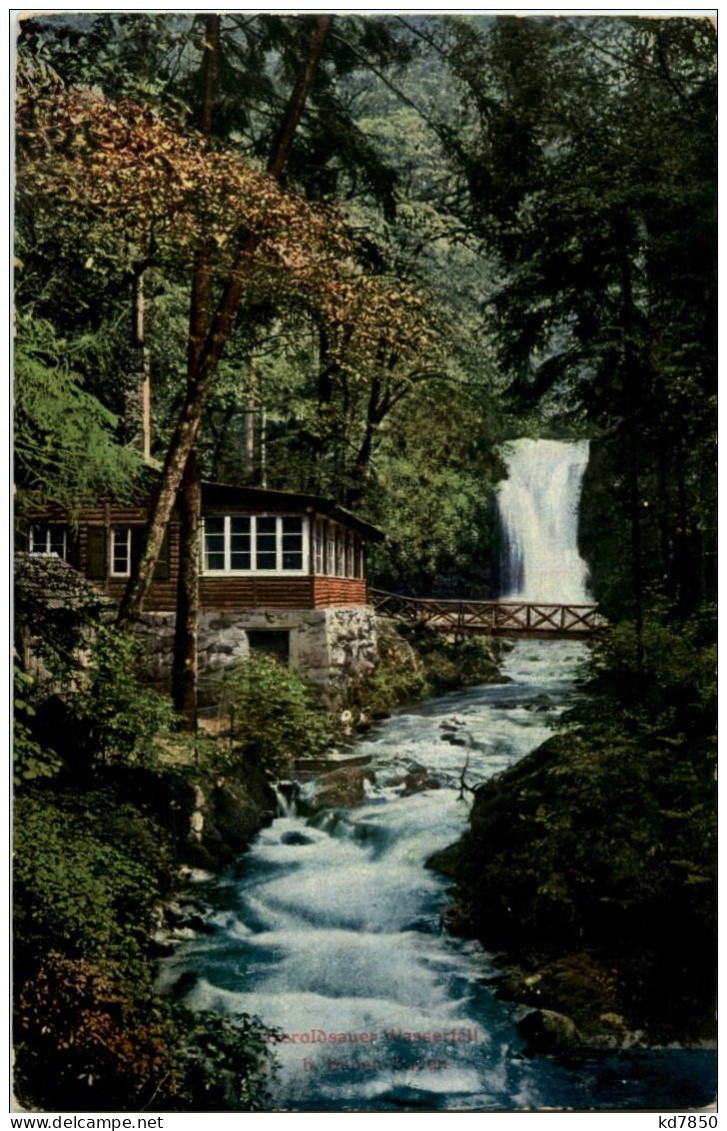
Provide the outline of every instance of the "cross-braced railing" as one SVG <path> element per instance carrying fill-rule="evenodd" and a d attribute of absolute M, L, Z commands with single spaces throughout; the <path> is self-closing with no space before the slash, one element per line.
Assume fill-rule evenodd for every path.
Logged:
<path fill-rule="evenodd" d="M 369 600 L 378 613 L 428 626 L 433 630 L 463 635 L 482 633 L 506 635 L 512 633 L 523 633 L 591 634 L 603 629 L 606 623 L 595 604 L 567 604 L 543 602 L 491 601 L 413 598 L 374 589 L 369 589 Z"/>

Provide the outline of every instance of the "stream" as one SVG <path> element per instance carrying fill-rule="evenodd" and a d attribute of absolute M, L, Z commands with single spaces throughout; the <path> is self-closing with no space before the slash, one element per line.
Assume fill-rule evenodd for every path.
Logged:
<path fill-rule="evenodd" d="M 252 1012 L 286 1036 L 274 1049 L 280 1066 L 271 1088 L 274 1111 L 454 1111 L 691 1109 L 714 1100 L 714 1055 L 704 1050 L 647 1050 L 564 1059 L 526 1056 L 515 1023 L 523 1008 L 497 1000 L 488 981 L 497 973 L 491 958 L 476 941 L 449 937 L 443 923 L 448 881 L 424 867 L 427 857 L 459 839 L 467 824 L 468 801 L 460 799 L 460 777 L 467 760 L 466 784 L 473 785 L 503 770 L 547 739 L 576 694 L 587 645 L 576 640 L 519 640 L 507 655 L 502 671 L 510 682 L 467 689 L 413 707 L 380 723 L 355 745 L 357 755 L 369 754 L 375 779 L 364 801 L 350 810 L 328 810 L 310 818 L 288 813 L 261 832 L 235 868 L 195 885 L 195 896 L 208 905 L 213 933 L 186 939 L 163 965 L 160 985 L 169 989 L 185 976 L 187 1006 L 227 1013 Z M 430 787 L 407 796 L 403 779 L 413 766 L 425 767 Z"/>

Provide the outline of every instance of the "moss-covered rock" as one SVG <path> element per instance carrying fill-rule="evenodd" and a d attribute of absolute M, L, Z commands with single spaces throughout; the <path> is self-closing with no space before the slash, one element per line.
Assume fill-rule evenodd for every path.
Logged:
<path fill-rule="evenodd" d="M 237 776 L 201 776 L 193 792 L 194 803 L 188 809 L 189 831 L 181 851 L 185 861 L 207 868 L 214 868 L 226 863 L 248 846 L 253 837 L 275 817 L 277 809 L 276 797 L 268 779 L 260 767 L 249 759 L 245 774 Z"/>
<path fill-rule="evenodd" d="M 409 624 L 381 616 L 377 619 L 378 659 L 374 670 L 349 692 L 348 707 L 360 718 L 380 718 L 398 707 L 459 688 L 479 684 L 504 682 L 499 667 L 504 645 L 497 638 L 484 636 L 455 639 L 420 624 Z"/>
<path fill-rule="evenodd" d="M 543 1009 L 529 1011 L 519 1022 L 518 1027 L 521 1034 L 527 1041 L 529 1050 L 535 1052 L 561 1052 L 582 1044 L 582 1038 L 573 1019 L 556 1011 Z"/>
<path fill-rule="evenodd" d="M 500 988 L 511 998 L 572 1017 L 587 1040 L 605 1044 L 634 1030 L 646 1029 L 651 1041 L 705 1039 L 712 1034 L 715 975 L 714 855 L 713 784 L 704 754 L 694 745 L 622 736 L 611 730 L 557 735 L 506 772 L 477 788 L 468 832 L 459 843 L 434 857 L 429 863 L 456 881 L 447 918 L 451 930 L 480 938 L 489 949 L 502 952 L 523 971 Z"/>

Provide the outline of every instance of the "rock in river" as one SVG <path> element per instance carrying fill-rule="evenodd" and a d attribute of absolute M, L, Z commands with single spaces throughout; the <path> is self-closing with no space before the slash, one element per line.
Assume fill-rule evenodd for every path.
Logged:
<path fill-rule="evenodd" d="M 372 772 L 357 766 L 350 766 L 337 769 L 318 778 L 306 789 L 305 808 L 315 813 L 327 808 L 350 807 L 362 801 L 365 796 L 365 781 L 373 778 Z"/>

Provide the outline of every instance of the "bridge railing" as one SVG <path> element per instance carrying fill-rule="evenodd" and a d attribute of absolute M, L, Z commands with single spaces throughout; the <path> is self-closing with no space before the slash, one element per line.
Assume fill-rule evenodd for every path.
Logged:
<path fill-rule="evenodd" d="M 459 600 L 449 599 L 412 598 L 376 589 L 369 589 L 369 601 L 380 614 L 420 623 L 438 631 L 453 632 L 457 635 L 480 632 L 507 634 L 511 632 L 566 633 L 593 633 L 603 629 L 606 623 L 595 604 L 568 604 L 541 602 Z"/>

